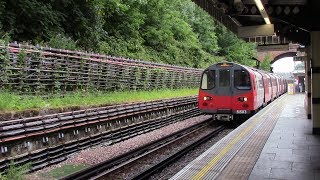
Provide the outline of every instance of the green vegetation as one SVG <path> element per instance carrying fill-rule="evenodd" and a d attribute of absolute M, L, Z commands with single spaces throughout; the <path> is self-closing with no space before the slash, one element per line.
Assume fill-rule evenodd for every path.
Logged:
<path fill-rule="evenodd" d="M 0 46 L 13 41 L 35 44 L 56 48 L 87 51 L 125 57 L 188 67 L 203 68 L 220 61 L 225 60 L 232 61 L 251 66 L 255 64 L 252 58 L 256 52 L 254 44 L 244 42 L 218 23 L 209 15 L 190 0 L 177 0 L 173 1 L 159 0 L 96 0 L 92 1 L 84 0 L 58 0 L 54 1 L 38 0 L 2 0 L 0 4 Z M 185 90 L 171 90 L 144 92 L 113 92 L 83 93 L 81 88 L 76 92 L 66 95 L 62 98 L 52 96 L 47 99 L 35 96 L 25 96 L 9 93 L 12 89 L 3 85 L 0 88 L 4 90 L 0 95 L 0 111 L 7 111 L 50 108 L 59 108 L 69 106 L 88 106 L 102 104 L 111 104 L 155 99 L 197 94 L 195 88 L 187 93 L 180 92 Z M 7 83 L 9 76 L 13 74 L 9 67 L 9 56 L 4 48 L 0 53 L 0 82 Z M 37 94 L 43 94 L 45 87 L 40 84 L 36 86 L 36 90 L 32 90 L 26 86 L 26 79 L 18 81 L 19 85 L 16 90 L 23 94 L 30 92 Z M 53 91 L 57 94 L 65 92 L 60 82 L 56 80 Z M 26 56 L 22 51 L 18 57 L 17 66 L 23 68 Z M 19 71 L 18 77 L 25 77 L 28 71 Z M 137 71 L 135 82 L 138 82 L 142 73 Z M 98 88 L 94 87 L 88 90 L 96 92 Z M 162 85 L 156 88 L 171 88 Z M 125 86 L 119 89 L 125 90 Z"/>
<path fill-rule="evenodd" d="M 46 177 L 51 177 L 56 178 L 58 179 L 71 174 L 86 168 L 89 166 L 87 165 L 82 165 L 84 164 L 76 165 L 68 165 L 68 164 L 61 167 L 57 168 L 56 168 L 52 170 L 47 174 L 43 175 Z"/>
<path fill-rule="evenodd" d="M 271 68 L 271 63 L 270 65 L 271 59 L 271 55 L 270 54 L 266 54 L 263 61 L 260 66 L 260 68 L 266 71 L 270 72 Z"/>
<path fill-rule="evenodd" d="M 42 109 L 59 108 L 63 108 L 73 106 L 89 106 L 106 105 L 110 105 L 131 102 L 139 102 L 159 99 L 179 97 L 196 95 L 199 89 L 182 89 L 174 90 L 164 89 L 166 90 L 142 91 L 134 91 L 112 92 L 76 92 L 67 94 L 63 97 L 57 97 L 53 96 L 48 98 L 44 98 L 39 96 L 24 96 L 6 92 L 0 92 L 0 112 L 15 111 L 19 111 L 33 109 Z"/>
<path fill-rule="evenodd" d="M 205 12 L 190 0 L 177 0 L 173 1 L 159 0 L 96 0 L 92 1 L 84 0 L 58 0 L 54 1 L 38 0 L 2 0 L 0 4 L 0 40 L 5 34 L 11 37 L 10 41 L 27 42 L 34 44 L 47 45 L 54 48 L 63 48 L 75 50 L 83 50 L 149 61 L 199 68 L 226 59 L 248 65 L 254 64 L 251 58 L 255 53 L 255 48 L 253 44 L 244 42 L 216 22 Z"/>
<path fill-rule="evenodd" d="M 219 52 L 221 56 L 225 57 L 229 60 L 241 64 L 249 66 L 253 66 L 255 65 L 255 61 L 253 61 L 252 57 L 255 57 L 257 52 L 256 49 L 256 45 L 252 43 L 247 43 L 242 40 L 239 40 L 234 34 L 229 31 L 228 31 L 223 27 L 221 26 L 217 28 L 218 42 L 219 47 L 221 48 Z"/>
<path fill-rule="evenodd" d="M 5 170 L 5 171 L 2 175 L 2 171 L 0 174 L 0 179 L 3 180 L 22 180 L 23 178 L 23 177 L 30 168 L 31 167 L 31 163 L 28 163 L 21 166 L 18 166 L 14 164 L 14 161 L 11 161 L 9 168 Z"/>

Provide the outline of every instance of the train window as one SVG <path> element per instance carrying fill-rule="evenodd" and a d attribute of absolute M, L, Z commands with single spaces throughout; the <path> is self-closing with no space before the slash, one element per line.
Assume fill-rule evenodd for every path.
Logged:
<path fill-rule="evenodd" d="M 230 70 L 220 70 L 219 73 L 219 86 L 222 87 L 230 86 Z"/>
<path fill-rule="evenodd" d="M 270 87 L 272 87 L 271 78 L 268 78 L 269 86 Z"/>
<path fill-rule="evenodd" d="M 238 89 L 243 90 L 247 90 L 251 89 L 250 76 L 248 72 L 244 70 L 234 70 L 234 86 Z"/>
<path fill-rule="evenodd" d="M 272 79 L 274 80 L 271 82 L 273 82 L 273 86 L 277 86 L 277 84 L 276 79 Z"/>
<path fill-rule="evenodd" d="M 207 70 L 203 73 L 201 83 L 201 89 L 211 89 L 215 87 L 215 70 Z"/>
<path fill-rule="evenodd" d="M 264 88 L 263 80 L 261 78 L 259 81 L 259 88 Z"/>

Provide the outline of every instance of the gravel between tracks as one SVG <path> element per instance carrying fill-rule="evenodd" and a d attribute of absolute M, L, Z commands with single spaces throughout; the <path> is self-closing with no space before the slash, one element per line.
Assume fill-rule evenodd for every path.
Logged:
<path fill-rule="evenodd" d="M 202 154 L 220 140 L 234 130 L 233 128 L 229 128 L 227 129 L 226 129 L 210 140 L 203 144 L 202 144 L 195 149 L 190 152 L 186 155 L 181 158 L 174 163 L 167 167 L 163 170 L 152 176 L 150 179 L 165 180 L 169 179 L 181 170 L 186 166 L 192 161 Z"/>
<path fill-rule="evenodd" d="M 147 133 L 129 139 L 112 145 L 103 144 L 86 149 L 76 153 L 71 154 L 66 161 L 60 163 L 43 169 L 33 173 L 27 175 L 25 178 L 35 180 L 48 179 L 48 177 L 43 177 L 42 174 L 46 174 L 52 170 L 56 168 L 61 167 L 67 164 L 75 164 L 73 165 L 82 164 L 93 165 L 107 160 L 136 148 L 139 147 L 173 133 L 185 128 L 189 127 L 200 122 L 207 120 L 211 116 L 206 116 L 202 115 L 204 116 L 199 116 L 182 121 L 175 123 Z"/>

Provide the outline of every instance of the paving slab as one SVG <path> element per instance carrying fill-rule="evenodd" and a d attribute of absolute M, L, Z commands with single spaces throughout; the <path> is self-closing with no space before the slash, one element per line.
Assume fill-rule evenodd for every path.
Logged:
<path fill-rule="evenodd" d="M 320 179 L 320 135 L 312 135 L 312 120 L 308 119 L 307 118 L 303 105 L 305 94 L 288 95 L 287 102 L 276 124 L 255 165 L 250 175 L 249 179 L 273 179 L 314 180 Z M 267 169 L 272 169 L 269 171 L 263 170 L 263 166 Z"/>

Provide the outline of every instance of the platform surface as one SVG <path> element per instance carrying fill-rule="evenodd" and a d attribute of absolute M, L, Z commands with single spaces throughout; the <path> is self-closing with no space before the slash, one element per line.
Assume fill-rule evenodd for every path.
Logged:
<path fill-rule="evenodd" d="M 282 96 L 255 115 L 225 137 L 189 164 L 174 176 L 170 179 L 225 179 L 229 180 L 234 179 L 248 179 L 252 180 L 261 179 L 284 179 L 315 180 L 320 179 L 320 136 L 312 135 L 312 120 L 307 119 L 304 107 L 304 101 L 305 95 L 301 94 L 289 95 L 287 94 Z"/>
<path fill-rule="evenodd" d="M 312 120 L 307 118 L 304 106 L 304 102 L 305 94 L 296 94 L 294 95 L 288 95 L 286 102 L 288 102 L 285 106 L 271 134 L 262 151 L 260 156 L 253 169 L 249 178 L 250 180 L 263 179 L 283 179 L 312 180 L 320 180 L 320 135 L 312 135 Z"/>

